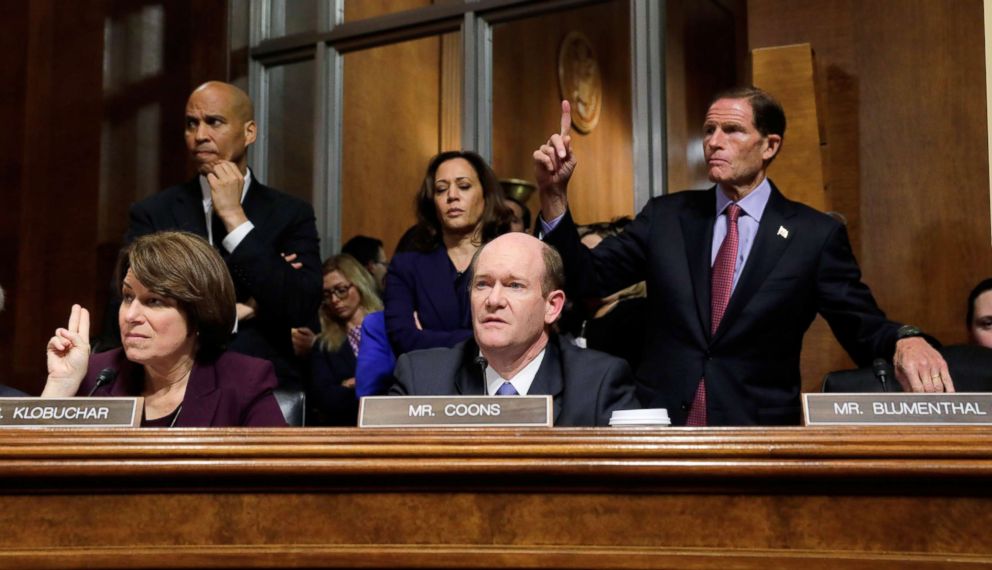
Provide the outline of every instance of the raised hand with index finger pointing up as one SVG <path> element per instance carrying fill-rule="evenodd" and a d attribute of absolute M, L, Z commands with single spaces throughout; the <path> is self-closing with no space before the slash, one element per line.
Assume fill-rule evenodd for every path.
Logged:
<path fill-rule="evenodd" d="M 563 214 L 567 208 L 567 185 L 577 163 L 572 152 L 570 132 L 571 126 L 571 112 L 570 103 L 564 99 L 561 104 L 561 120 L 559 133 L 551 135 L 546 143 L 533 153 L 535 168 L 535 175 L 540 193 L 542 217 L 546 220 L 551 220 Z"/>

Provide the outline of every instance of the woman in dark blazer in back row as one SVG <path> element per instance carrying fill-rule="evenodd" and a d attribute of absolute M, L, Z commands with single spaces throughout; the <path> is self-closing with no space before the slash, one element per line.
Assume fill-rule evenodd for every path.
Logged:
<path fill-rule="evenodd" d="M 471 278 L 468 269 L 474 254 L 482 244 L 509 230 L 512 212 L 505 204 L 502 189 L 494 172 L 478 154 L 466 151 L 449 151 L 436 155 L 429 163 L 424 181 L 416 199 L 417 222 L 412 239 L 412 251 L 397 253 L 391 261 L 386 279 L 385 296 L 385 321 L 390 341 L 397 356 L 413 350 L 437 347 L 450 347 L 472 336 L 468 289 Z"/>

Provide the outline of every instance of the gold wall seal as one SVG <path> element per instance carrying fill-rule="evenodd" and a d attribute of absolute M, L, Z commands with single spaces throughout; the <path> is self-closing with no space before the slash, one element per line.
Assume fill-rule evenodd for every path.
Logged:
<path fill-rule="evenodd" d="M 585 35 L 575 30 L 567 34 L 560 44 L 558 56 L 558 79 L 561 98 L 570 100 L 572 112 L 572 123 L 576 130 L 584 134 L 591 132 L 596 126 L 599 119 L 602 96 L 602 83 L 598 60 L 592 45 Z"/>

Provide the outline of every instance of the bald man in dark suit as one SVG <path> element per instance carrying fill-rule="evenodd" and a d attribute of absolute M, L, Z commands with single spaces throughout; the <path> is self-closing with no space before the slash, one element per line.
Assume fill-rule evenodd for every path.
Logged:
<path fill-rule="evenodd" d="M 551 332 L 551 327 L 560 315 L 565 299 L 561 286 L 563 278 L 560 258 L 554 250 L 533 237 L 520 233 L 510 233 L 497 238 L 479 250 L 472 266 L 471 303 L 473 337 L 451 348 L 440 348 L 408 352 L 398 359 L 395 373 L 397 380 L 390 393 L 396 395 L 549 395 L 553 396 L 554 426 L 607 426 L 613 410 L 637 408 L 629 366 L 621 359 L 592 350 L 581 349 Z"/>
<path fill-rule="evenodd" d="M 183 184 L 171 187 L 131 207 L 127 242 L 141 235 L 164 230 L 185 230 L 204 237 L 219 250 L 229 269 L 235 284 L 238 303 L 238 327 L 229 349 L 273 361 L 281 385 L 297 386 L 300 380 L 290 338 L 290 328 L 309 325 L 314 319 L 322 297 L 322 282 L 319 242 L 313 209 L 308 203 L 264 185 L 254 177 L 247 164 L 247 148 L 257 139 L 251 100 L 243 91 L 228 83 L 208 82 L 195 89 L 187 103 L 185 121 L 185 141 L 191 158 L 198 168 L 198 176 Z"/>

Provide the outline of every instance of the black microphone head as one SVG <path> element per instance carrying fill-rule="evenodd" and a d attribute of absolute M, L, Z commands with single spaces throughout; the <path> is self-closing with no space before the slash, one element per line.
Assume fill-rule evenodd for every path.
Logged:
<path fill-rule="evenodd" d="M 117 377 L 117 370 L 108 367 L 100 371 L 97 376 L 93 387 L 86 396 L 91 398 L 97 390 L 103 386 L 110 383 Z"/>
<path fill-rule="evenodd" d="M 883 375 L 888 373 L 888 364 L 883 358 L 878 358 L 873 361 L 873 371 L 876 376 Z"/>
<path fill-rule="evenodd" d="M 481 354 L 474 359 L 475 364 L 482 366 L 488 366 L 488 362 L 486 358 Z"/>
<path fill-rule="evenodd" d="M 108 367 L 101 370 L 97 376 L 95 381 L 97 386 L 101 386 L 106 384 L 112 381 L 116 378 L 117 374 L 116 370 Z"/>

